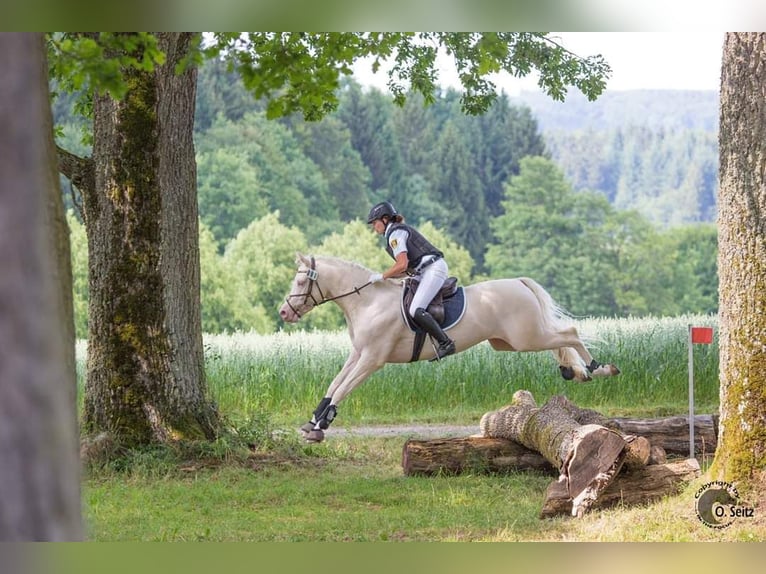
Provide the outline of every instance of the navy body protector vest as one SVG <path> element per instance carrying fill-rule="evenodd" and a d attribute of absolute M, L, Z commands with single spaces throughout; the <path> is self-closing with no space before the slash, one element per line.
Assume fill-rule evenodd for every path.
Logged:
<path fill-rule="evenodd" d="M 392 223 L 386 230 L 385 236 L 386 240 L 385 247 L 390 256 L 395 259 L 392 248 L 389 243 L 389 237 L 392 232 L 398 229 L 404 229 L 408 232 L 408 236 L 406 248 L 408 255 L 408 274 L 413 274 L 424 256 L 433 255 L 439 257 L 443 257 L 443 253 L 434 247 L 422 234 L 412 227 L 403 223 Z"/>

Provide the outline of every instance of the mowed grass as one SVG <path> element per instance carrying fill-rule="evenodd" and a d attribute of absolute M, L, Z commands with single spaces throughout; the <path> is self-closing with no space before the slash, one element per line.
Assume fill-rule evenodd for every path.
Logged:
<path fill-rule="evenodd" d="M 506 404 L 517 389 L 529 389 L 541 403 L 554 394 L 564 394 L 579 405 L 613 415 L 654 416 L 688 412 L 687 325 L 715 325 L 712 317 L 661 319 L 582 321 L 577 326 L 596 340 L 589 345 L 599 361 L 616 363 L 623 371 L 618 377 L 581 384 L 563 380 L 550 353 L 497 353 L 483 345 L 437 364 L 388 365 L 348 397 L 322 445 L 303 444 L 294 428 L 305 421 L 343 363 L 350 345 L 346 332 L 216 336 L 205 338 L 209 390 L 228 423 L 228 430 L 215 444 L 132 453 L 105 467 L 87 470 L 83 493 L 89 539 L 101 541 L 198 540 L 225 541 L 441 541 L 603 540 L 622 541 L 763 540 L 766 529 L 762 520 L 739 520 L 723 531 L 712 530 L 695 518 L 694 483 L 679 495 L 644 507 L 596 511 L 577 521 L 568 517 L 540 520 L 538 516 L 551 477 L 534 474 L 404 477 L 401 466 L 401 449 L 407 437 L 340 436 L 333 427 L 420 422 L 475 425 L 483 413 Z M 695 391 L 698 414 L 718 411 L 718 353 L 715 345 L 694 347 Z"/>

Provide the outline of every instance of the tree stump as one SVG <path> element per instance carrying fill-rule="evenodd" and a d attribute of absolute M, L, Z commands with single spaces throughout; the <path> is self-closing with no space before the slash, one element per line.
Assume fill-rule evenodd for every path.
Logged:
<path fill-rule="evenodd" d="M 580 517 L 589 507 L 619 471 L 625 458 L 626 442 L 618 433 L 598 424 L 581 425 L 573 419 L 568 411 L 555 401 L 550 401 L 539 409 L 529 391 L 516 391 L 510 405 L 484 415 L 480 422 L 481 433 L 487 438 L 507 438 L 539 452 L 560 471 L 560 484 L 565 487 L 569 499 L 573 501 L 572 513 Z"/>

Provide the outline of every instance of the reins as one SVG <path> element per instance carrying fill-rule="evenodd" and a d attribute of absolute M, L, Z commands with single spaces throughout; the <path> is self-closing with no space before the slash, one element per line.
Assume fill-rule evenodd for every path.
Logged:
<path fill-rule="evenodd" d="M 302 305 L 306 305 L 310 297 L 314 305 L 311 308 L 320 306 L 325 303 L 337 300 L 348 296 L 354 294 L 360 295 L 360 291 L 371 284 L 370 280 L 360 287 L 355 287 L 351 290 L 345 293 L 332 297 L 325 297 L 318 280 L 318 274 L 315 267 L 315 258 L 311 256 L 311 267 L 305 271 L 298 271 L 298 273 L 306 273 L 309 283 L 308 288 L 306 293 L 295 294 L 291 294 L 286 297 L 285 302 L 298 317 L 302 317 L 301 313 L 291 304 L 290 299 L 293 297 L 303 297 Z M 321 298 L 319 302 L 314 296 L 312 292 L 315 284 Z"/>

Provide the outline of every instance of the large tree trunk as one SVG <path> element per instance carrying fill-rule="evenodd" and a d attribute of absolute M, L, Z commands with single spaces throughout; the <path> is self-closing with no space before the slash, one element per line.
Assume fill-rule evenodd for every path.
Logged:
<path fill-rule="evenodd" d="M 89 433 L 106 432 L 121 444 L 134 445 L 177 438 L 213 438 L 217 425 L 216 415 L 206 395 L 202 347 L 195 158 L 192 136 L 197 71 L 193 67 L 176 76 L 175 67 L 188 51 L 192 34 L 158 34 L 159 46 L 167 55 L 166 63 L 153 72 L 124 70 L 130 90 L 122 102 L 105 95 L 94 95 L 93 189 L 81 188 L 89 250 L 89 337 L 84 422 Z"/>
<path fill-rule="evenodd" d="M 63 210 L 56 198 L 60 193 L 53 160 L 53 141 L 42 35 L 38 34 L 0 34 L 0 200 L 0 541 L 53 541 L 82 539 L 75 403 L 74 345 L 71 302 L 71 273 L 68 266 L 67 235 L 62 233 Z"/>
<path fill-rule="evenodd" d="M 724 43 L 721 84 L 719 141 L 720 163 L 718 209 L 720 303 L 719 310 L 720 384 L 720 423 L 719 446 L 711 471 L 714 477 L 745 486 L 758 476 L 763 476 L 766 465 L 766 315 L 766 33 L 726 33 Z"/>

